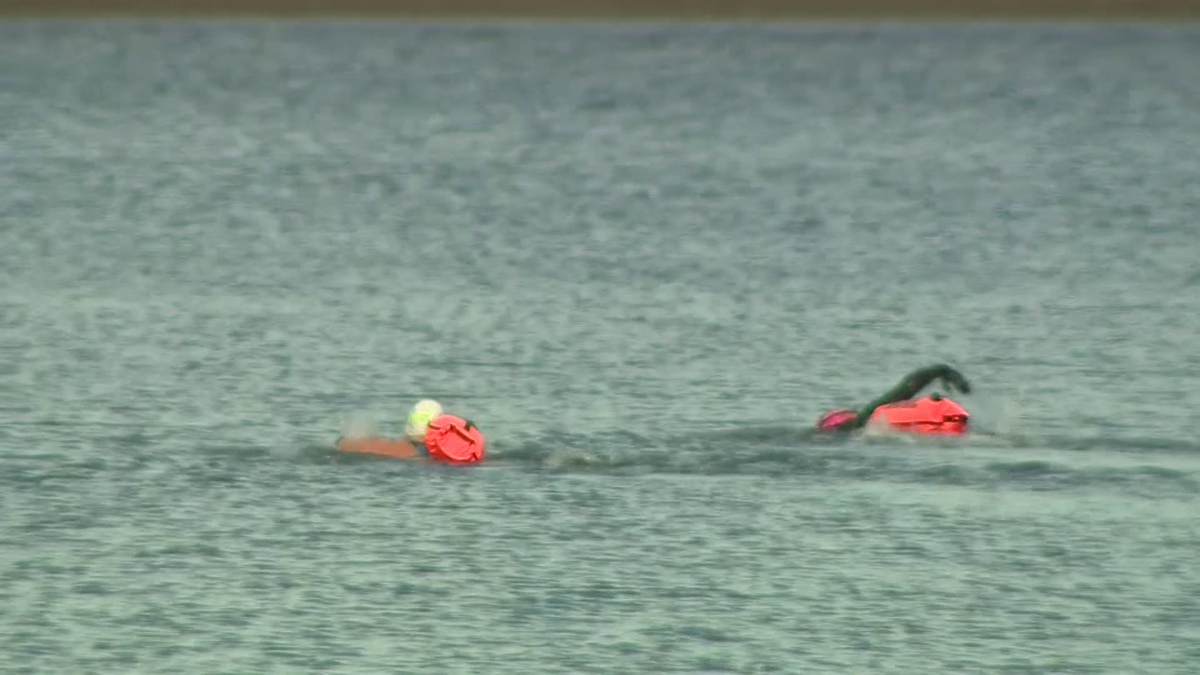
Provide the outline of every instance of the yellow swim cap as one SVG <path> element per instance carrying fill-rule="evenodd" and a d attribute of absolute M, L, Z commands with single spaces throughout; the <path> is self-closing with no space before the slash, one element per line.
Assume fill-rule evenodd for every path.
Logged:
<path fill-rule="evenodd" d="M 426 399 L 418 402 L 412 409 L 408 415 L 405 428 L 405 435 L 411 442 L 423 442 L 427 428 L 432 420 L 444 413 L 442 407 L 436 400 Z"/>

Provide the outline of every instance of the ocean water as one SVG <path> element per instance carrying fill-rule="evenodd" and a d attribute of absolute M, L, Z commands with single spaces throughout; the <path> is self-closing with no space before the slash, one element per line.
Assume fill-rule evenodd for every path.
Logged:
<path fill-rule="evenodd" d="M 1200 28 L 1181 26 L 531 25 L 32 21 L 0 23 L 0 673 L 1195 673 L 1200 665 L 1200 163 Z M 866 402 L 916 366 L 951 362 L 973 381 L 971 438 L 938 442 L 882 435 L 818 442 L 805 432 L 823 409 Z M 408 406 L 427 396 L 476 421 L 490 438 L 487 462 L 465 469 L 337 456 L 331 449 L 343 425 L 372 424 L 396 434 Z"/>

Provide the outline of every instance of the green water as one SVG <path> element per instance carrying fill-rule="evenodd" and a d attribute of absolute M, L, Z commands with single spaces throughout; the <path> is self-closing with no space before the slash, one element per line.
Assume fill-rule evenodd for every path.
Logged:
<path fill-rule="evenodd" d="M 1200 139 L 1199 32 L 1191 28 L 1037 27 L 491 26 L 0 22 L 0 671 L 6 673 L 1192 673 L 1200 659 L 1200 427 L 1197 423 L 1200 310 Z M 865 402 L 915 367 L 951 361 L 972 380 L 973 437 L 939 442 L 881 436 L 818 442 L 806 430 L 823 409 Z M 344 420 L 368 420 L 397 433 L 408 405 L 429 396 L 477 422 L 490 439 L 487 462 L 469 470 L 337 456 L 330 449 Z"/>

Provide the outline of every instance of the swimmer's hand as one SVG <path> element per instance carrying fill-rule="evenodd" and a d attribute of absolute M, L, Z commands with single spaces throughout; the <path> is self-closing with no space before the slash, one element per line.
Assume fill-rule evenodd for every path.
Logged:
<path fill-rule="evenodd" d="M 944 366 L 944 371 L 940 379 L 943 386 L 950 390 L 965 394 L 969 394 L 971 390 L 970 384 L 960 372 L 949 366 Z"/>

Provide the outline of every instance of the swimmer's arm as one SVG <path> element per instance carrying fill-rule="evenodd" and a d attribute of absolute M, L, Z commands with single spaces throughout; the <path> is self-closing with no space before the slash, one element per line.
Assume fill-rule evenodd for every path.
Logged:
<path fill-rule="evenodd" d="M 393 439 L 385 438 L 351 438 L 343 437 L 338 439 L 337 449 L 342 452 L 357 453 L 386 456 L 401 459 L 416 459 L 421 457 L 421 452 L 413 443 L 404 438 Z"/>
<path fill-rule="evenodd" d="M 866 425 L 876 409 L 881 406 L 913 398 L 928 385 L 939 378 L 947 388 L 965 393 L 970 393 L 970 384 L 960 372 L 947 364 L 937 364 L 916 370 L 909 374 L 890 390 L 869 403 L 859 411 L 852 423 L 855 429 Z"/>

